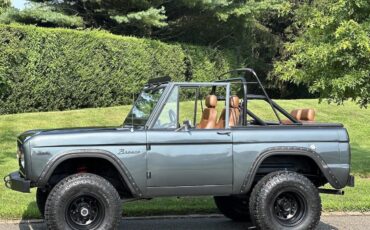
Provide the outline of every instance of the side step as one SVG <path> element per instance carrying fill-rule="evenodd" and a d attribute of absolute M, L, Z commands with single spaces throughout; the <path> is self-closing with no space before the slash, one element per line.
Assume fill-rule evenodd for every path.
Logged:
<path fill-rule="evenodd" d="M 336 189 L 328 189 L 320 188 L 318 189 L 319 193 L 331 194 L 336 195 L 344 195 L 344 191 Z"/>

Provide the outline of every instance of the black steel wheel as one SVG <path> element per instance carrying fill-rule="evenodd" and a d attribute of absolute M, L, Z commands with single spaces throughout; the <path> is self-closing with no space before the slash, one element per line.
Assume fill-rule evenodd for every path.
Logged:
<path fill-rule="evenodd" d="M 268 174 L 258 182 L 251 193 L 249 206 L 251 214 L 251 218 L 256 227 L 260 229 L 315 229 L 319 222 L 321 214 L 321 200 L 317 189 L 309 179 L 302 175 L 294 172 L 283 171 L 279 171 Z"/>
<path fill-rule="evenodd" d="M 272 206 L 270 211 L 274 214 L 274 218 L 283 225 L 289 227 L 294 226 L 301 221 L 305 214 L 307 210 L 307 203 L 304 199 L 302 195 L 297 191 L 289 191 L 287 192 L 282 192 L 277 195 Z"/>
<path fill-rule="evenodd" d="M 249 196 L 242 197 L 230 196 L 216 196 L 215 198 L 214 196 L 215 203 L 220 212 L 227 217 L 233 220 L 234 221 L 242 222 L 246 221 L 250 221 L 249 204 Z"/>
<path fill-rule="evenodd" d="M 65 211 L 66 218 L 68 223 L 75 228 L 79 229 L 80 228 L 85 228 L 90 229 L 100 225 L 102 221 L 104 216 L 104 212 L 103 203 L 100 199 L 91 195 L 80 195 L 71 200 Z"/>
<path fill-rule="evenodd" d="M 48 229 L 59 230 L 64 230 L 71 229 L 76 230 L 85 229 L 108 229 L 106 230 L 114 229 L 118 226 L 121 215 L 121 203 L 119 195 L 115 188 L 105 179 L 97 175 L 86 173 L 79 173 L 65 178 L 58 183 L 51 191 L 46 202 L 45 209 L 45 218 L 48 228 Z"/>

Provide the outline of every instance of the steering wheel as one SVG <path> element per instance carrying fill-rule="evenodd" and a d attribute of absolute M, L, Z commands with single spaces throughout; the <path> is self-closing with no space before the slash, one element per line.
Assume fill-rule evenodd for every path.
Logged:
<path fill-rule="evenodd" d="M 176 113 L 171 109 L 169 109 L 168 113 L 170 121 L 169 123 L 162 124 L 161 127 L 164 128 L 173 128 L 177 127 L 176 122 Z"/>
<path fill-rule="evenodd" d="M 172 124 L 176 124 L 176 113 L 171 109 L 167 112 L 169 113 L 170 123 Z"/>

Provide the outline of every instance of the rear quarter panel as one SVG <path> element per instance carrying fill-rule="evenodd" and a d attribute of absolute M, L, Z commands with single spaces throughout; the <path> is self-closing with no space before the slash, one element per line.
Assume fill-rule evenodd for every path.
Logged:
<path fill-rule="evenodd" d="M 240 129 L 236 129 L 233 133 L 233 148 L 234 180 L 233 193 L 240 193 L 245 180 L 248 179 L 248 175 L 251 171 L 254 163 L 266 150 L 273 148 L 283 148 L 296 147 L 309 149 L 316 153 L 327 166 L 326 170 L 330 171 L 334 176 L 338 182 L 334 187 L 344 187 L 348 179 L 350 167 L 350 156 L 349 141 L 347 133 L 345 129 L 341 127 L 311 127 L 297 126 L 283 127 L 261 127 Z"/>

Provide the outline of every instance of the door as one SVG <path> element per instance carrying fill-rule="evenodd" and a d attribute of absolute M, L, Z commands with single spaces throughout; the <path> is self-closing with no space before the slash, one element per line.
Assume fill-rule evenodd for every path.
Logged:
<path fill-rule="evenodd" d="M 199 123 L 202 116 L 202 104 L 207 104 L 197 99 L 202 98 L 204 94 L 209 93 L 210 85 L 205 89 L 194 87 L 175 85 L 172 90 L 157 119 L 154 126 L 147 131 L 147 139 L 148 143 L 147 160 L 148 177 L 147 182 L 147 191 L 149 195 L 157 196 L 160 195 L 195 195 L 218 194 L 229 194 L 232 189 L 232 133 L 230 129 L 202 129 L 196 128 L 196 124 Z M 188 128 L 180 128 L 179 120 L 193 121 L 194 125 Z M 226 94 L 227 90 L 222 90 L 222 87 L 226 87 L 221 84 L 218 90 L 212 92 L 220 92 Z M 221 102 L 219 107 L 224 107 Z M 224 94 L 222 98 L 227 98 Z"/>

